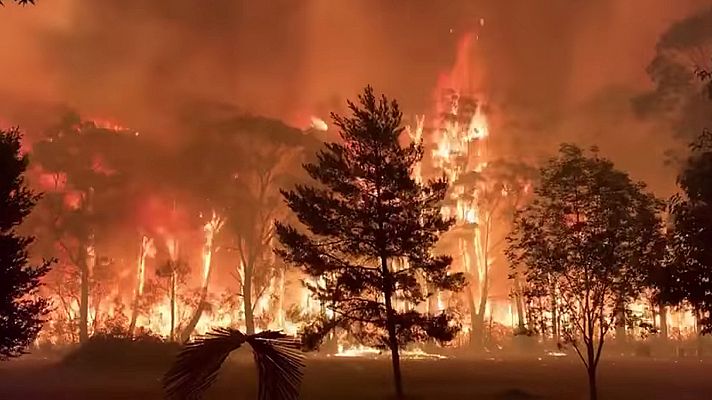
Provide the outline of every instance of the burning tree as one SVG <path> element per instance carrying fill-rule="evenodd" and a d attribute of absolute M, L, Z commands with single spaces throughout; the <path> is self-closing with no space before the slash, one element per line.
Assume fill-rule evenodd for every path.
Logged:
<path fill-rule="evenodd" d="M 169 254 L 169 260 L 164 263 L 156 269 L 156 274 L 159 279 L 166 281 L 165 285 L 163 288 L 167 294 L 169 299 L 170 316 L 169 333 L 169 340 L 174 342 L 177 319 L 177 297 L 180 284 L 184 284 L 187 276 L 189 272 L 189 268 L 187 264 L 179 258 L 178 241 L 174 238 L 169 238 L 166 242 Z"/>
<path fill-rule="evenodd" d="M 34 238 L 18 235 L 16 228 L 31 212 L 39 197 L 26 186 L 24 175 L 28 164 L 28 156 L 20 154 L 21 142 L 21 134 L 16 128 L 8 131 L 0 131 L 0 283 L 0 356 L 0 360 L 20 356 L 37 335 L 41 327 L 43 320 L 49 309 L 49 300 L 37 296 L 41 278 L 49 271 L 50 261 L 45 261 L 39 265 L 30 265 L 27 248 L 33 243 Z"/>
<path fill-rule="evenodd" d="M 121 183 L 126 181 L 124 171 L 115 170 L 108 155 L 120 153 L 131 146 L 133 135 L 125 135 L 99 127 L 92 122 L 82 122 L 76 114 L 68 114 L 57 127 L 51 130 L 45 139 L 35 144 L 34 149 L 36 159 L 44 172 L 53 176 L 55 186 L 44 203 L 50 208 L 51 220 L 48 225 L 51 231 L 47 234 L 61 249 L 65 257 L 78 271 L 80 284 L 78 300 L 80 341 L 85 341 L 89 335 L 91 275 L 97 259 L 96 249 L 97 237 L 106 237 L 104 229 L 110 229 L 112 224 L 123 217 L 122 210 L 119 206 L 127 203 L 124 196 L 131 196 L 131 191 Z"/>
<path fill-rule="evenodd" d="M 239 284 L 238 294 L 247 332 L 255 332 L 255 315 L 271 296 L 280 297 L 275 291 L 281 288 L 282 271 L 275 262 L 272 250 L 273 220 L 281 215 L 285 207 L 280 201 L 278 187 L 289 183 L 294 170 L 295 156 L 302 153 L 301 149 L 313 139 L 299 130 L 288 126 L 280 121 L 262 117 L 220 113 L 216 116 L 208 112 L 205 116 L 194 118 L 191 123 L 204 134 L 189 143 L 181 153 L 181 159 L 190 161 L 180 163 L 176 168 L 190 168 L 184 172 L 192 177 L 178 183 L 189 193 L 202 193 L 201 209 L 214 209 L 224 220 L 224 226 L 220 232 L 220 243 L 213 246 L 222 250 L 222 262 L 234 262 L 233 273 Z M 275 310 L 274 315 L 279 316 L 281 310 Z"/>
<path fill-rule="evenodd" d="M 132 315 L 128 330 L 128 335 L 132 336 L 135 328 L 139 312 L 141 298 L 144 294 L 145 283 L 146 279 L 146 259 L 155 256 L 155 248 L 152 239 L 146 236 L 142 236 L 137 263 L 136 280 L 136 286 L 134 292 L 134 297 L 132 307 Z"/>
<path fill-rule="evenodd" d="M 540 295 L 555 299 L 555 305 L 567 323 L 561 327 L 562 335 L 566 342 L 571 344 L 587 369 L 591 400 L 597 399 L 596 372 L 607 334 L 621 316 L 620 308 L 638 298 L 646 283 L 649 275 L 661 259 L 664 249 L 660 218 L 661 204 L 652 194 L 646 192 L 644 184 L 634 182 L 623 172 L 616 170 L 611 162 L 594 152 L 590 157 L 575 145 L 562 145 L 558 157 L 551 159 L 541 170 L 541 183 L 535 190 L 536 197 L 517 217 L 509 241 L 508 255 L 513 265 L 521 265 L 524 280 L 537 289 Z"/>
<path fill-rule="evenodd" d="M 231 138 L 239 154 L 234 181 L 230 195 L 234 206 L 229 209 L 228 229 L 234 236 L 234 249 L 239 257 L 239 264 L 236 269 L 241 288 L 240 292 L 244 313 L 246 334 L 255 333 L 255 312 L 262 299 L 270 295 L 282 298 L 284 293 L 270 293 L 270 289 L 284 289 L 284 269 L 276 262 L 272 248 L 274 232 L 274 219 L 283 217 L 286 210 L 279 196 L 279 188 L 291 184 L 294 180 L 296 160 L 302 152 L 305 142 L 304 135 L 280 122 L 251 117 L 238 119 L 236 126 L 241 127 Z M 273 317 L 283 321 L 284 310 L 279 307 L 273 311 Z"/>
<path fill-rule="evenodd" d="M 450 201 L 448 212 L 454 209 L 457 222 L 456 227 L 449 233 L 450 239 L 455 239 L 462 258 L 462 262 L 469 284 L 465 291 L 467 304 L 470 312 L 470 344 L 475 347 L 483 346 L 485 337 L 485 318 L 488 308 L 493 276 L 493 269 L 504 248 L 505 240 L 514 212 L 524 204 L 535 173 L 532 168 L 523 163 L 498 160 L 486 163 L 479 169 L 461 173 L 453 183 L 449 191 Z M 520 322 L 524 311 L 517 308 Z"/>
<path fill-rule="evenodd" d="M 276 161 L 281 156 L 286 156 L 287 151 L 276 149 L 273 154 L 266 155 L 270 158 L 266 160 L 259 149 L 254 149 L 256 154 L 249 158 L 254 162 L 251 173 L 242 174 L 238 179 L 239 197 L 243 200 L 238 202 L 238 206 L 233 209 L 233 215 L 236 222 L 231 225 L 232 231 L 235 235 L 236 249 L 239 256 L 239 263 L 237 270 L 244 313 L 246 334 L 251 334 L 255 333 L 255 319 L 254 314 L 258 301 L 265 295 L 268 288 L 277 271 L 276 265 L 271 259 L 271 244 L 274 233 L 273 222 L 280 205 L 277 196 L 277 189 L 274 182 L 277 165 Z"/>
<path fill-rule="evenodd" d="M 297 185 L 293 191 L 283 191 L 288 206 L 310 233 L 303 233 L 291 225 L 277 222 L 276 233 L 283 247 L 279 252 L 286 262 L 301 269 L 315 281 L 307 286 L 328 311 L 304 330 L 305 340 L 309 346 L 317 346 L 323 337 L 335 328 L 343 329 L 365 344 L 389 349 L 391 353 L 396 394 L 403 398 L 399 356 L 399 349 L 409 343 L 432 338 L 445 342 L 452 340 L 459 328 L 453 322 L 452 316 L 444 311 L 438 315 L 419 313 L 416 308 L 430 296 L 421 283 L 420 277 L 437 290 L 460 290 L 464 283 L 463 274 L 449 272 L 451 258 L 447 256 L 434 256 L 431 251 L 440 234 L 452 226 L 452 220 L 443 218 L 439 209 L 448 189 L 447 181 L 443 178 L 422 184 L 413 177 L 413 169 L 423 157 L 422 143 L 411 143 L 403 148 L 399 142 L 402 132 L 400 111 L 396 102 L 389 102 L 385 97 L 377 98 L 369 86 L 359 98 L 359 104 L 348 102 L 352 117 L 331 114 L 343 143 L 329 143 L 318 154 L 318 162 L 305 164 L 305 171 L 320 184 L 316 186 Z M 407 306 L 402 310 L 396 309 L 393 302 L 403 302 Z"/>
<path fill-rule="evenodd" d="M 535 173 L 532 168 L 521 162 L 512 162 L 501 159 L 494 159 L 488 154 L 487 141 L 490 133 L 483 103 L 470 96 L 464 95 L 453 89 L 446 89 L 439 102 L 440 122 L 435 132 L 432 163 L 436 170 L 447 175 L 451 183 L 443 208 L 445 215 L 455 218 L 455 228 L 445 236 L 443 243 L 456 251 L 456 263 L 467 275 L 468 285 L 465 291 L 465 299 L 470 316 L 470 345 L 476 348 L 483 346 L 485 337 L 485 317 L 488 312 L 494 267 L 503 247 L 513 213 L 523 203 Z"/>
<path fill-rule="evenodd" d="M 212 259 L 214 250 L 214 240 L 215 236 L 222 228 L 225 222 L 224 218 L 213 211 L 212 216 L 204 225 L 204 241 L 203 250 L 201 255 L 202 261 L 202 278 L 201 283 L 200 298 L 192 316 L 182 331 L 179 340 L 182 342 L 186 342 L 195 329 L 203 313 L 208 306 L 207 299 L 209 291 L 209 284 L 213 266 Z"/>

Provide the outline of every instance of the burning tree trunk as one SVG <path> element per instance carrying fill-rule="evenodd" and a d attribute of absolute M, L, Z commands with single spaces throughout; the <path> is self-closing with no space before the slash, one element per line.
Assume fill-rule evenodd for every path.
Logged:
<path fill-rule="evenodd" d="M 462 264 L 469 277 L 469 286 L 466 292 L 471 321 L 470 340 L 472 346 L 479 347 L 483 345 L 485 327 L 484 320 L 489 293 L 490 241 L 493 214 L 499 200 L 490 191 L 489 184 L 482 179 L 482 173 L 487 164 L 485 141 L 489 131 L 486 118 L 476 100 L 468 97 L 461 97 L 457 90 L 447 90 L 439 106 L 442 118 L 438 133 L 436 148 L 433 153 L 434 164 L 448 177 L 451 184 L 450 195 L 451 204 L 445 207 L 445 211 L 450 215 L 454 216 L 462 234 L 458 241 L 462 256 Z"/>
<path fill-rule="evenodd" d="M 80 343 L 85 342 L 89 336 L 89 310 L 91 273 L 95 258 L 93 242 L 93 236 L 89 235 L 86 243 L 80 243 L 77 257 L 70 257 L 75 265 L 80 269 L 80 290 L 79 313 L 79 335 Z"/>
<path fill-rule="evenodd" d="M 169 254 L 169 260 L 157 270 L 157 274 L 162 278 L 167 279 L 167 289 L 169 300 L 170 313 L 169 338 L 170 341 L 175 341 L 176 331 L 176 317 L 177 309 L 176 299 L 178 288 L 178 284 L 188 272 L 188 268 L 184 263 L 180 261 L 178 251 L 178 241 L 174 238 L 170 237 L 166 239 L 166 244 Z"/>
<path fill-rule="evenodd" d="M 153 257 L 155 254 L 155 248 L 153 244 L 153 239 L 143 236 L 142 238 L 137 265 L 136 286 L 134 293 L 134 297 L 132 307 L 132 316 L 130 322 L 128 333 L 129 336 L 133 336 L 139 312 L 140 304 L 140 300 L 143 293 L 145 281 L 145 266 L 147 257 Z"/>
<path fill-rule="evenodd" d="M 80 305 L 79 303 L 80 324 L 79 328 L 80 332 L 80 342 L 85 342 L 89 336 L 88 328 L 89 320 L 89 310 L 90 288 L 91 273 L 95 258 L 94 236 L 90 227 L 85 227 L 79 229 L 82 234 L 79 235 L 78 254 L 72 261 L 80 269 Z M 93 188 L 89 188 L 88 192 L 84 195 L 83 208 L 80 212 L 87 217 L 92 212 L 92 200 Z"/>
<path fill-rule="evenodd" d="M 512 299 L 515 303 L 515 307 L 517 320 L 517 327 L 518 333 L 523 333 L 526 329 L 526 319 L 524 307 L 524 301 L 521 284 L 521 279 L 517 273 L 513 277 L 513 286 Z"/>
<path fill-rule="evenodd" d="M 175 333 L 176 311 L 176 301 L 177 279 L 176 272 L 172 272 L 170 278 L 170 287 L 169 291 L 170 303 L 170 314 L 169 339 L 172 343 L 175 339 Z"/>
<path fill-rule="evenodd" d="M 489 298 L 491 258 L 490 256 L 494 250 L 491 242 L 493 223 L 493 217 L 499 206 L 501 196 L 498 190 L 494 195 L 489 185 L 481 185 L 473 194 L 474 200 L 468 203 L 460 199 L 458 207 L 464 211 L 462 217 L 466 222 L 465 227 L 471 226 L 467 236 L 471 235 L 472 239 L 471 245 L 467 238 L 460 238 L 460 244 L 464 257 L 464 265 L 469 277 L 469 286 L 466 294 L 470 313 L 471 326 L 470 335 L 470 344 L 477 349 L 485 344 L 485 318 Z"/>
<path fill-rule="evenodd" d="M 475 340 L 474 344 L 479 346 L 484 345 L 484 324 L 489 296 L 490 276 L 490 241 L 492 225 L 492 214 L 496 209 L 498 201 L 496 199 L 493 208 L 485 213 L 485 217 L 482 223 L 478 223 L 475 234 L 475 246 L 476 266 L 478 275 L 479 291 L 479 301 L 476 318 L 473 322 L 472 330 L 475 334 L 474 338 Z"/>
<path fill-rule="evenodd" d="M 78 265 L 80 272 L 80 291 L 79 314 L 79 337 L 80 343 L 85 342 L 88 338 L 89 295 L 89 288 L 90 272 L 88 264 L 86 247 L 80 245 L 80 259 Z"/>
<path fill-rule="evenodd" d="M 241 222 L 232 226 L 236 236 L 237 250 L 239 258 L 238 274 L 241 280 L 241 290 L 246 334 L 253 334 L 255 330 L 254 315 L 256 306 L 270 282 L 269 277 L 275 272 L 276 264 L 273 256 L 267 256 L 267 252 L 271 251 L 271 244 L 274 233 L 273 220 L 281 207 L 276 197 L 277 190 L 275 180 L 280 169 L 280 162 L 284 162 L 295 155 L 294 151 L 281 146 L 272 145 L 265 146 L 262 153 L 255 155 L 255 163 L 240 182 L 243 196 L 242 202 L 231 220 Z"/>
<path fill-rule="evenodd" d="M 381 255 L 381 273 L 383 274 L 384 286 L 384 297 L 386 313 L 386 325 L 389 343 L 388 343 L 391 355 L 394 383 L 397 399 L 403 399 L 404 397 L 400 364 L 399 346 L 399 342 L 396 331 L 396 325 L 394 309 L 392 303 L 392 294 L 390 290 L 392 286 L 392 279 L 391 272 L 388 266 L 387 257 Z"/>
<path fill-rule="evenodd" d="M 195 329 L 207 305 L 208 286 L 212 270 L 212 257 L 214 249 L 214 235 L 219 232 L 225 222 L 223 218 L 219 216 L 213 211 L 212 217 L 210 221 L 204 225 L 205 240 L 202 257 L 203 263 L 203 278 L 200 299 L 198 304 L 190 320 L 184 329 L 180 336 L 180 342 L 186 342 Z"/>
<path fill-rule="evenodd" d="M 59 244 L 62 248 L 71 262 L 79 271 L 79 297 L 78 301 L 79 309 L 79 342 L 84 343 L 89 337 L 89 294 L 91 274 L 90 265 L 91 261 L 89 255 L 89 247 L 82 243 L 78 244 L 76 253 L 73 253 L 60 239 Z"/>
<path fill-rule="evenodd" d="M 555 282 L 551 279 L 551 300 L 550 298 L 551 306 L 551 312 L 552 320 L 551 324 L 552 332 L 552 337 L 555 343 L 559 343 L 560 339 L 560 320 L 559 309 L 558 304 L 559 302 L 557 294 L 557 290 Z"/>
<path fill-rule="evenodd" d="M 285 320 L 284 303 L 286 284 L 286 277 L 285 268 L 281 267 L 279 270 L 278 284 L 277 291 L 278 295 L 277 304 L 277 311 L 276 309 L 277 317 L 277 326 L 284 330 L 285 325 Z"/>
<path fill-rule="evenodd" d="M 201 317 L 203 312 L 207 305 L 206 302 L 208 292 L 207 287 L 203 287 L 201 291 L 200 299 L 198 304 L 191 318 L 186 326 L 181 333 L 180 338 L 180 342 L 187 342 L 195 329 Z"/>
<path fill-rule="evenodd" d="M 254 334 L 255 330 L 254 321 L 254 308 L 252 300 L 252 275 L 253 269 L 251 267 L 246 266 L 244 270 L 244 279 L 242 287 L 245 322 L 246 334 Z"/>

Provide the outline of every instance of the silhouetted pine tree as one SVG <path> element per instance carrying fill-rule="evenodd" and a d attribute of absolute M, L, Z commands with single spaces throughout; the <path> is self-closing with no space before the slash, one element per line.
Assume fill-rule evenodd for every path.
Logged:
<path fill-rule="evenodd" d="M 308 174 L 320 184 L 316 186 L 297 185 L 293 191 L 282 191 L 288 205 L 309 232 L 304 234 L 294 227 L 283 223 L 276 223 L 276 232 L 283 247 L 277 252 L 289 263 L 300 268 L 313 279 L 310 289 L 327 311 L 303 332 L 306 345 L 316 347 L 328 332 L 337 327 L 345 330 L 366 345 L 387 348 L 391 351 L 396 392 L 399 399 L 403 397 L 398 349 L 409 343 L 433 338 L 440 341 L 451 341 L 459 328 L 448 314 L 428 315 L 417 312 L 417 306 L 429 297 L 426 287 L 442 290 L 460 290 L 465 283 L 462 274 L 449 274 L 450 256 L 432 256 L 431 251 L 440 234 L 451 227 L 453 221 L 441 217 L 441 204 L 449 185 L 444 178 L 423 183 L 417 182 L 411 175 L 414 166 L 423 158 L 422 142 L 401 146 L 401 113 L 396 102 L 376 98 L 371 87 L 367 87 L 359 99 L 359 104 L 347 102 L 353 116 L 348 117 L 332 114 L 335 125 L 340 129 L 341 143 L 327 143 L 325 149 L 317 154 L 318 163 L 304 165 Z"/>
<path fill-rule="evenodd" d="M 41 327 L 43 317 L 48 311 L 48 300 L 38 296 L 40 278 L 49 271 L 50 261 L 46 261 L 37 266 L 29 264 L 27 249 L 35 238 L 18 235 L 16 231 L 17 227 L 31 211 L 40 196 L 27 187 L 23 176 L 28 164 L 27 156 L 20 154 L 21 133 L 14 127 L 8 131 L 0 131 L 0 360 L 22 355 L 36 337 Z"/>

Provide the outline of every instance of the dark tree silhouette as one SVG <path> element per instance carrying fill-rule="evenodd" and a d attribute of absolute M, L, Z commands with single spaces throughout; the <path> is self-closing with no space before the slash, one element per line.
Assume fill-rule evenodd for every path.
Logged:
<path fill-rule="evenodd" d="M 18 356 L 24 353 L 26 348 L 35 338 L 41 327 L 44 317 L 48 312 L 49 301 L 38 295 L 40 280 L 49 270 L 51 261 L 45 261 L 39 265 L 30 264 L 27 250 L 35 238 L 17 235 L 16 228 L 29 214 L 40 197 L 26 186 L 24 175 L 28 164 L 27 155 L 21 155 L 21 134 L 18 129 L 14 128 L 7 131 L 0 131 L 0 360 Z"/>
<path fill-rule="evenodd" d="M 678 305 L 686 302 L 695 309 L 704 334 L 712 333 L 712 281 L 701 278 L 712 276 L 712 207 L 712 131 L 705 130 L 690 146 L 691 153 L 687 159 L 678 178 L 678 185 L 682 192 L 672 197 L 669 206 L 671 218 L 671 225 L 667 235 L 670 249 L 669 258 L 656 284 L 659 292 L 659 299 L 663 304 Z M 699 78 L 708 85 L 712 85 L 712 74 L 701 69 L 698 73 Z M 710 95 L 712 99 L 712 89 Z"/>
<path fill-rule="evenodd" d="M 166 281 L 164 289 L 167 293 L 169 300 L 170 314 L 169 339 L 172 343 L 175 339 L 177 318 L 176 314 L 177 298 L 179 285 L 184 284 L 189 271 L 189 267 L 185 261 L 178 259 L 169 259 L 156 269 L 156 275 L 162 280 Z"/>
<path fill-rule="evenodd" d="M 303 356 L 298 350 L 300 345 L 299 341 L 286 337 L 282 332 L 266 331 L 250 335 L 246 335 L 235 329 L 219 329 L 186 345 L 179 355 L 177 360 L 163 378 L 163 384 L 167 397 L 171 399 L 195 399 L 200 397 L 216 379 L 220 367 L 232 351 L 236 350 L 246 343 L 252 347 L 258 372 L 258 400 L 297 400 L 302 376 Z"/>
<path fill-rule="evenodd" d="M 561 145 L 559 156 L 550 160 L 541 170 L 541 180 L 535 191 L 535 199 L 517 215 L 509 241 L 508 256 L 513 265 L 520 267 L 514 272 L 522 274 L 526 283 L 536 288 L 542 296 L 553 298 L 562 317 L 561 335 L 566 342 L 572 345 L 587 370 L 591 400 L 597 400 L 596 373 L 607 334 L 621 318 L 620 308 L 638 298 L 647 284 L 650 273 L 659 266 L 665 250 L 659 214 L 663 205 L 651 194 L 645 191 L 645 184 L 633 182 L 626 173 L 617 170 L 611 162 L 597 154 L 587 155 L 578 146 Z"/>
<path fill-rule="evenodd" d="M 308 285 L 314 295 L 328 311 L 304 330 L 304 340 L 309 347 L 316 347 L 333 328 L 342 328 L 364 344 L 391 349 L 396 396 L 403 397 L 399 357 L 399 349 L 407 344 L 432 338 L 444 342 L 452 340 L 458 329 L 449 314 L 429 315 L 418 312 L 416 307 L 431 295 L 423 288 L 430 287 L 442 290 L 460 290 L 464 284 L 464 275 L 448 273 L 452 258 L 445 256 L 433 256 L 431 251 L 441 233 L 450 228 L 452 220 L 443 219 L 439 210 L 449 185 L 444 178 L 420 184 L 411 175 L 413 168 L 423 155 L 422 143 L 413 143 L 403 148 L 399 143 L 402 131 L 400 110 L 396 102 L 375 96 L 371 87 L 367 87 L 359 99 L 359 104 L 347 102 L 353 115 L 349 117 L 332 114 L 335 126 L 339 127 L 342 143 L 329 143 L 318 154 L 318 163 L 304 165 L 308 174 L 318 182 L 318 186 L 297 185 L 294 191 L 282 191 L 288 206 L 310 233 L 306 234 L 285 223 L 276 223 L 276 232 L 283 249 L 277 250 L 287 263 L 300 268 L 315 281 Z M 395 302 L 401 303 L 404 307 L 396 308 Z"/>
<path fill-rule="evenodd" d="M 230 125 L 226 127 L 229 134 L 229 142 L 236 147 L 232 162 L 238 168 L 230 188 L 229 199 L 233 205 L 228 208 L 227 228 L 233 236 L 234 250 L 239 258 L 237 269 L 245 321 L 246 334 L 255 333 L 255 307 L 267 292 L 272 279 L 285 270 L 274 259 L 272 244 L 274 233 L 274 220 L 282 217 L 287 212 L 278 189 L 294 182 L 303 149 L 307 141 L 304 134 L 282 124 L 274 123 L 268 124 L 255 117 L 244 117 L 235 121 L 235 125 L 247 125 L 242 130 L 232 131 Z"/>
<path fill-rule="evenodd" d="M 56 182 L 64 181 L 62 189 L 48 194 L 44 205 L 52 208 L 52 221 L 44 228 L 49 230 L 46 236 L 59 244 L 68 260 L 76 267 L 80 280 L 79 309 L 79 341 L 86 341 L 89 336 L 89 319 L 90 291 L 92 284 L 91 272 L 97 259 L 96 246 L 100 239 L 115 237 L 114 223 L 126 217 L 130 209 L 127 205 L 134 194 L 131 190 L 131 182 L 136 175 L 124 170 L 126 166 L 132 166 L 133 159 L 123 154 L 136 154 L 136 137 L 132 135 L 117 135 L 114 130 L 102 128 L 90 121 L 82 121 L 78 115 L 71 113 L 65 116 L 59 124 L 48 131 L 46 138 L 34 144 L 33 149 L 34 160 L 45 172 L 53 175 Z M 76 194 L 76 204 L 68 207 L 63 197 L 69 189 Z M 116 170 L 110 172 L 104 169 Z"/>

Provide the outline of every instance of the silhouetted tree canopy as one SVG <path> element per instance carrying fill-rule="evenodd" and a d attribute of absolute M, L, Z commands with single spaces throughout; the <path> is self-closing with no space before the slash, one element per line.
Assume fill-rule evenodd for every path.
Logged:
<path fill-rule="evenodd" d="M 705 84 L 699 79 L 707 75 L 712 56 L 709 52 L 709 44 L 712 39 L 712 7 L 707 7 L 672 24 L 660 37 L 655 49 L 656 53 L 646 69 L 653 84 L 652 90 L 635 97 L 632 105 L 638 115 L 659 120 L 666 124 L 678 135 L 688 141 L 712 122 L 712 115 L 706 105 L 700 101 L 700 89 L 706 91 L 705 96 L 712 96 L 712 81 Z"/>
<path fill-rule="evenodd" d="M 535 188 L 535 199 L 518 214 L 509 241 L 508 256 L 513 266 L 520 266 L 515 272 L 523 275 L 524 280 L 542 296 L 553 299 L 563 317 L 562 337 L 573 346 L 589 373 L 590 400 L 596 400 L 596 371 L 607 334 L 621 315 L 619 308 L 636 300 L 647 284 L 649 274 L 659 266 L 664 253 L 661 218 L 662 203 L 646 190 L 643 183 L 633 182 L 627 174 L 616 169 L 612 163 L 595 152 L 589 155 L 575 145 L 563 144 L 557 157 L 553 158 L 541 169 L 540 184 Z"/>
<path fill-rule="evenodd" d="M 318 162 L 304 165 L 308 174 L 318 183 L 314 186 L 299 185 L 293 190 L 282 192 L 287 204 L 310 233 L 285 223 L 276 223 L 276 233 L 283 247 L 278 252 L 288 264 L 301 268 L 313 280 L 308 285 L 314 295 L 328 311 L 304 330 L 305 340 L 315 347 L 327 333 L 337 327 L 347 331 L 364 344 L 391 349 L 397 395 L 402 396 L 399 357 L 399 349 L 411 342 L 420 342 L 430 338 L 446 342 L 452 340 L 459 328 L 450 314 L 429 315 L 418 312 L 416 307 L 431 295 L 425 288 L 428 283 L 439 290 L 460 290 L 464 283 L 463 274 L 449 272 L 450 256 L 434 256 L 431 251 L 441 233 L 449 229 L 453 222 L 442 218 L 440 208 L 449 186 L 444 178 L 420 184 L 411 175 L 414 167 L 423 157 L 422 143 L 413 143 L 404 147 L 398 142 L 403 131 L 398 104 L 376 96 L 370 86 L 359 97 L 358 104 L 348 102 L 352 115 L 348 117 L 332 114 L 335 126 L 340 129 L 341 143 L 327 143 L 326 148 L 318 153 Z"/>
<path fill-rule="evenodd" d="M 43 322 L 43 317 L 48 313 L 49 301 L 38 295 L 40 280 L 49 270 L 50 262 L 45 261 L 39 265 L 32 265 L 28 258 L 28 248 L 35 238 L 18 235 L 16 231 L 18 225 L 29 215 L 40 196 L 27 187 L 24 176 L 28 163 L 28 156 L 21 154 L 21 133 L 16 128 L 0 132 L 0 360 L 20 356 L 36 337 Z"/>
<path fill-rule="evenodd" d="M 665 267 L 657 282 L 661 303 L 677 305 L 686 303 L 692 306 L 696 311 L 703 333 L 708 334 L 712 331 L 712 251 L 712 132 L 706 129 L 690 146 L 690 153 L 678 178 L 678 183 L 681 193 L 673 196 L 670 202 L 671 225 L 668 234 L 670 251 Z M 712 75 L 707 71 L 700 71 L 697 76 L 708 85 L 712 85 Z M 709 102 L 705 105 L 709 110 Z"/>
<path fill-rule="evenodd" d="M 703 333 L 712 333 L 712 321 L 709 316 L 712 309 L 712 269 L 712 207 L 712 149 L 709 142 L 710 137 L 708 132 L 697 141 L 702 146 L 694 150 L 680 176 L 678 181 L 683 194 L 673 197 L 670 205 L 671 217 L 671 228 L 669 232 L 670 257 L 659 285 L 660 297 L 663 303 L 677 305 L 685 302 L 691 305 L 702 317 L 700 321 Z"/>

